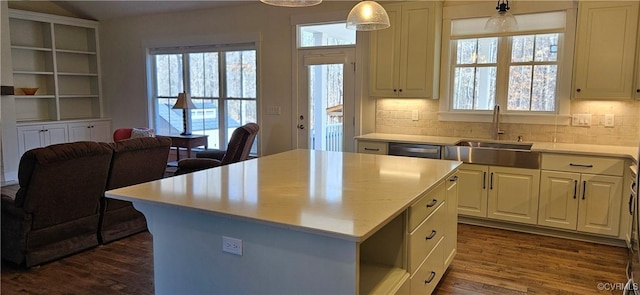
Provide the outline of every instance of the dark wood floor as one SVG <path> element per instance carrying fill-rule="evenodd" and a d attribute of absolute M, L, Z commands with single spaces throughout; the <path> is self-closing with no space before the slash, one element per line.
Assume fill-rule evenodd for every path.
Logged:
<path fill-rule="evenodd" d="M 626 249 L 509 231 L 459 224 L 458 254 L 439 286 L 435 294 L 621 294 L 621 291 L 599 290 L 598 283 L 621 283 L 625 281 Z M 1 273 L 1 294 L 153 294 L 153 268 L 151 235 L 146 232 L 35 268 L 23 271 L 3 262 Z"/>

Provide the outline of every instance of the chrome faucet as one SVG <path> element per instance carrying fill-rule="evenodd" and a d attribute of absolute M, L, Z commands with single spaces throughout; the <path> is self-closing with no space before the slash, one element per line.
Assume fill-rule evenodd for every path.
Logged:
<path fill-rule="evenodd" d="M 493 121 L 492 119 L 493 125 L 493 139 L 498 140 L 500 140 L 500 135 L 505 133 L 503 132 L 505 131 L 501 130 L 500 129 L 500 107 L 497 103 L 494 107 L 493 114 Z"/>

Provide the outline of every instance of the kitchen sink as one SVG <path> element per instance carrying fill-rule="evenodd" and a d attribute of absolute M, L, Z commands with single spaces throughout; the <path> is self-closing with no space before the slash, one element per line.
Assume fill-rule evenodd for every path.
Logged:
<path fill-rule="evenodd" d="M 474 147 L 481 148 L 507 149 L 526 150 L 531 150 L 532 144 L 526 143 L 517 143 L 495 142 L 473 141 L 468 141 L 464 140 L 457 143 L 456 146 Z"/>
<path fill-rule="evenodd" d="M 540 153 L 535 151 L 531 151 L 532 144 L 515 142 L 498 142 L 462 140 L 452 146 L 444 146 L 444 159 L 461 161 L 465 163 L 522 168 L 539 169 L 540 163 Z"/>

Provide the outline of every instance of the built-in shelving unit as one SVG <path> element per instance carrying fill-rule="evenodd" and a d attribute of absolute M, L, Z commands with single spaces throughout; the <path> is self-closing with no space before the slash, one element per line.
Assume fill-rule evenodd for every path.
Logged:
<path fill-rule="evenodd" d="M 16 116 L 17 122 L 74 120 L 79 119 L 94 119 L 103 117 L 98 42 L 98 22 L 16 10 L 9 10 L 14 83 L 15 87 Z M 37 88 L 36 95 L 25 95 L 20 88 Z"/>

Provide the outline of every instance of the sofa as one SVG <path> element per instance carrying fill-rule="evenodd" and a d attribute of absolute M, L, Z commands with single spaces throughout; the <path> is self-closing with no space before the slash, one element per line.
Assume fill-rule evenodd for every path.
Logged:
<path fill-rule="evenodd" d="M 146 230 L 146 219 L 128 202 L 105 198 L 105 190 L 162 178 L 166 167 L 171 141 L 168 137 L 148 137 L 125 140 L 117 143 L 79 142 L 59 144 L 27 151 L 20 160 L 18 175 L 19 188 L 14 196 L 2 194 L 1 221 L 1 255 L 3 260 L 30 267 L 54 260 L 142 231 Z"/>
<path fill-rule="evenodd" d="M 1 203 L 1 253 L 2 259 L 18 264 L 24 264 L 29 267 L 72 254 L 98 245 L 98 228 L 100 216 L 100 203 L 104 195 L 113 149 L 109 144 L 95 142 L 74 142 L 33 149 L 24 153 L 19 163 L 18 180 L 20 186 L 14 198 L 2 194 Z"/>
<path fill-rule="evenodd" d="M 167 137 L 145 137 L 143 138 L 133 138 L 116 142 L 111 144 L 114 152 L 110 166 L 106 190 L 114 189 L 164 178 L 171 143 L 171 139 Z M 147 230 L 146 220 L 143 214 L 136 210 L 131 202 L 113 199 L 104 197 L 102 204 L 103 210 L 100 225 L 100 243 L 106 243 Z"/>

